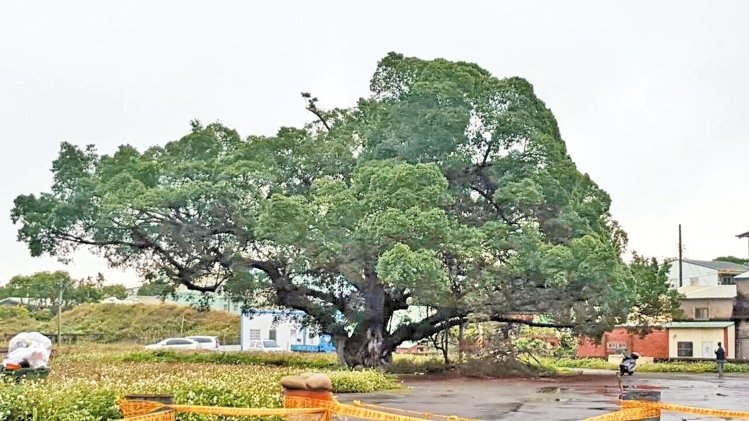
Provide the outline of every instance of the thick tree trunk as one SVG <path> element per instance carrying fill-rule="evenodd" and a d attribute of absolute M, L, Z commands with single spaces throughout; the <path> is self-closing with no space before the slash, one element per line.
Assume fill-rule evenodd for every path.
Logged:
<path fill-rule="evenodd" d="M 450 329 L 446 329 L 443 333 L 443 338 L 441 349 L 442 352 L 445 365 L 449 365 L 450 364 L 449 353 L 449 337 Z"/>
<path fill-rule="evenodd" d="M 341 353 L 346 366 L 350 367 L 379 368 L 384 368 L 390 365 L 392 361 L 392 354 L 393 350 L 389 343 L 386 331 L 379 326 L 371 326 L 358 333 L 355 333 L 347 339 L 343 340 L 345 346 Z"/>
<path fill-rule="evenodd" d="M 386 293 L 374 272 L 366 273 L 366 285 L 363 289 L 364 307 L 363 318 L 354 331 L 344 342 L 344 348 L 341 352 L 346 365 L 350 367 L 362 366 L 368 368 L 379 368 L 388 366 L 392 360 L 393 346 L 386 328 L 388 316 L 385 310 Z"/>
<path fill-rule="evenodd" d="M 348 337 L 343 335 L 333 337 L 336 350 L 338 364 L 344 366 L 348 365 L 346 361 L 345 354 L 346 347 L 348 342 Z"/>
<path fill-rule="evenodd" d="M 464 360 L 465 350 L 464 351 L 465 333 L 465 322 L 461 320 L 461 323 L 459 324 L 458 333 L 458 360 L 461 364 Z"/>

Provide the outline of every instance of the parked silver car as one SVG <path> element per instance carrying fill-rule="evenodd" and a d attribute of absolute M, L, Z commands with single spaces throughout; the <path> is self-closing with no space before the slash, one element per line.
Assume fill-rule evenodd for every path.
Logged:
<path fill-rule="evenodd" d="M 183 338 L 169 338 L 161 341 L 155 344 L 145 346 L 145 349 L 152 350 L 162 349 L 185 350 L 198 350 L 201 348 L 201 344 L 193 339 Z"/>
<path fill-rule="evenodd" d="M 217 336 L 190 336 L 186 338 L 193 340 L 200 344 L 200 349 L 207 350 L 218 350 L 220 346 L 220 342 Z"/>
<path fill-rule="evenodd" d="M 254 352 L 282 352 L 286 351 L 284 348 L 280 347 L 278 343 L 274 340 L 251 340 L 248 344 L 248 350 Z"/>

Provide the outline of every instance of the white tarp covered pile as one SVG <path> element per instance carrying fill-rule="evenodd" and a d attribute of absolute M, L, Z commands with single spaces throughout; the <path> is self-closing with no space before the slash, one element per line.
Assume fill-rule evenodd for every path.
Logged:
<path fill-rule="evenodd" d="M 48 368 L 52 344 L 50 339 L 43 335 L 37 332 L 23 332 L 13 337 L 10 342 L 9 347 L 8 354 L 3 361 L 3 365 L 6 369 L 31 368 L 35 369 Z"/>

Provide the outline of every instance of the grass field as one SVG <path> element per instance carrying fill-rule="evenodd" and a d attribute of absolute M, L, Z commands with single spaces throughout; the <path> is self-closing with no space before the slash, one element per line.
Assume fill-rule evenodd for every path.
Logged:
<path fill-rule="evenodd" d="M 199 311 L 193 308 L 168 304 L 150 305 L 112 305 L 91 303 L 80 305 L 62 314 L 62 330 L 64 334 L 88 335 L 95 336 L 97 342 L 126 342 L 139 343 L 154 342 L 170 336 L 204 335 L 217 336 L 225 340 L 236 338 L 239 331 L 239 316 L 221 311 Z M 25 331 L 56 332 L 56 320 L 51 317 L 49 310 L 30 312 L 25 307 L 0 307 L 0 333 L 11 334 Z"/>

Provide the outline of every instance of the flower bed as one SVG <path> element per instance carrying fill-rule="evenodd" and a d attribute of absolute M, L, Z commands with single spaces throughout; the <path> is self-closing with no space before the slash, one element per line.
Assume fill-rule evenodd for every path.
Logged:
<path fill-rule="evenodd" d="M 43 420 L 47 421 L 104 420 L 120 417 L 116 404 L 117 398 L 129 394 L 174 394 L 177 403 L 199 405 L 246 407 L 279 407 L 282 403 L 282 389 L 279 383 L 281 376 L 319 370 L 313 363 L 310 368 L 303 367 L 299 360 L 294 360 L 293 367 L 283 367 L 269 355 L 261 358 L 271 358 L 272 364 L 247 364 L 242 362 L 242 353 L 229 363 L 221 360 L 221 354 L 194 353 L 182 354 L 175 357 L 168 353 L 154 354 L 154 358 L 162 358 L 167 360 L 218 359 L 212 362 L 183 362 L 125 361 L 130 353 L 95 350 L 88 352 L 73 352 L 68 348 L 55 360 L 49 377 L 45 380 L 15 382 L 9 379 L 2 380 L 0 386 L 0 419 L 10 421 Z M 332 379 L 335 392 L 369 392 L 400 387 L 397 380 L 377 371 L 350 371 L 329 367 L 324 370 Z M 182 414 L 180 420 L 216 419 Z"/>

